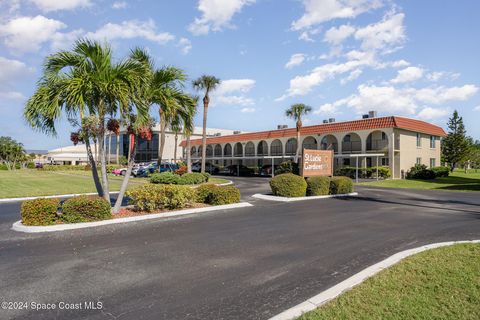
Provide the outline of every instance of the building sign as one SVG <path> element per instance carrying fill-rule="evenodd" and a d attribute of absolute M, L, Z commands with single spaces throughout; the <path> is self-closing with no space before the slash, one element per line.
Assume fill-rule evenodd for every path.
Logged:
<path fill-rule="evenodd" d="M 303 149 L 303 157 L 301 167 L 301 174 L 303 177 L 316 176 L 333 176 L 333 162 L 334 154 L 333 150 L 325 150 L 307 149 Z"/>

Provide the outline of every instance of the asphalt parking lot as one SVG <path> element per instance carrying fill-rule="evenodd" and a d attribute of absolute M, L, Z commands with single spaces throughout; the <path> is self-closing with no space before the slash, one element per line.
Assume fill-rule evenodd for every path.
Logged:
<path fill-rule="evenodd" d="M 54 310 L 0 310 L 0 319 L 266 319 L 297 304 L 374 263 L 399 251 L 433 242 L 480 239 L 480 198 L 478 194 L 435 191 L 415 191 L 358 187 L 359 197 L 315 200 L 292 203 L 268 202 L 251 198 L 251 194 L 268 192 L 268 178 L 232 178 L 242 191 L 242 200 L 251 202 L 254 207 L 214 212 L 195 216 L 147 221 L 45 234 L 24 234 L 10 230 L 11 224 L 19 218 L 19 203 L 0 203 L 0 296 L 2 301 L 13 301 L 57 304 Z M 61 301 L 73 307 L 75 303 L 102 302 L 101 308 L 67 310 L 57 308 Z"/>

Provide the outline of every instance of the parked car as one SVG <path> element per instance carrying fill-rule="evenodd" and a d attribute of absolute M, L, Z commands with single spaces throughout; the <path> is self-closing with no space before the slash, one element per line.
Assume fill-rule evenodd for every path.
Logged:
<path fill-rule="evenodd" d="M 35 168 L 39 169 L 43 168 L 43 164 L 41 163 L 35 163 Z"/>
<path fill-rule="evenodd" d="M 124 176 L 126 174 L 127 168 L 117 168 L 112 171 L 113 174 L 118 176 L 119 175 Z"/>
<path fill-rule="evenodd" d="M 231 175 L 237 175 L 239 174 L 241 176 L 249 176 L 254 174 L 254 170 L 250 168 L 243 165 L 230 165 L 226 167 L 225 166 L 224 171 L 225 173 Z"/>
<path fill-rule="evenodd" d="M 260 170 L 259 176 L 271 176 L 272 174 L 272 165 L 263 165 Z M 276 170 L 278 166 L 276 164 L 274 167 L 274 170 Z"/>
<path fill-rule="evenodd" d="M 220 170 L 219 167 L 211 163 L 207 162 L 205 164 L 205 171 L 212 174 L 218 174 Z M 201 162 L 196 162 L 192 164 L 192 172 L 200 172 L 201 170 Z"/>
<path fill-rule="evenodd" d="M 171 163 L 162 163 L 160 166 L 159 172 L 174 172 L 178 170 L 179 168 L 177 164 Z"/>

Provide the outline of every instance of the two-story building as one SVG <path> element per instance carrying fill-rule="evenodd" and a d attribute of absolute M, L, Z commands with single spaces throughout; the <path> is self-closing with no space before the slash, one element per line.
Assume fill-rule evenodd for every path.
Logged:
<path fill-rule="evenodd" d="M 332 119 L 326 121 L 322 124 L 302 127 L 300 133 L 300 142 L 303 148 L 312 149 L 333 150 L 335 155 L 335 166 L 357 165 L 357 160 L 360 167 L 367 167 L 376 166 L 378 160 L 379 165 L 389 167 L 394 178 L 401 178 L 403 173 L 417 163 L 424 164 L 431 167 L 440 165 L 440 139 L 447 134 L 441 127 L 419 120 L 395 116 L 377 117 L 372 113 L 363 119 L 343 122 L 336 122 Z M 211 137 L 207 139 L 206 154 L 210 161 L 219 165 L 240 164 L 248 166 L 259 166 L 270 163 L 269 157 L 274 157 L 273 161 L 277 164 L 295 155 L 297 147 L 296 128 L 283 128 L 275 130 Z M 202 149 L 202 139 L 191 140 L 190 152 L 193 159 L 201 157 Z M 184 157 L 186 153 L 186 141 L 182 141 L 181 145 L 184 149 Z"/>

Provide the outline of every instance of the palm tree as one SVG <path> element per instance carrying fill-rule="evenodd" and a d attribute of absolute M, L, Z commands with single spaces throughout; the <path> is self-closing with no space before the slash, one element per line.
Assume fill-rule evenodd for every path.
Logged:
<path fill-rule="evenodd" d="M 307 114 L 311 112 L 312 108 L 311 107 L 301 103 L 297 104 L 293 104 L 290 108 L 286 110 L 285 115 L 290 118 L 296 121 L 297 144 L 297 147 L 295 157 L 295 163 L 298 163 L 298 159 L 300 152 L 301 148 L 300 137 L 300 131 L 302 127 L 302 117 Z"/>
<path fill-rule="evenodd" d="M 24 111 L 24 117 L 32 127 L 47 133 L 55 134 L 55 122 L 61 118 L 63 111 L 69 117 L 80 117 L 82 130 L 85 137 L 87 152 L 92 169 L 92 173 L 99 195 L 110 201 L 105 152 L 106 115 L 118 114 L 123 116 L 132 112 L 132 105 L 136 105 L 136 112 L 142 115 L 138 118 L 144 121 L 146 109 L 138 98 L 140 90 L 150 81 L 143 65 L 131 59 L 127 59 L 119 62 L 112 62 L 112 54 L 110 46 L 87 40 L 80 40 L 75 43 L 73 51 L 61 51 L 47 57 L 42 78 L 35 93 L 28 101 Z M 93 137 L 98 143 L 98 150 L 101 169 L 101 185 L 99 182 L 96 162 L 91 152 L 90 141 Z M 86 118 L 98 121 L 96 125 L 85 126 Z"/>
<path fill-rule="evenodd" d="M 210 100 L 209 93 L 217 88 L 220 83 L 220 79 L 213 76 L 204 75 L 199 78 L 193 81 L 193 88 L 199 91 L 201 90 L 204 92 L 203 103 L 204 107 L 203 112 L 203 119 L 202 142 L 202 153 L 201 172 L 203 173 L 205 172 L 206 156 L 206 136 L 207 120 L 208 108 Z"/>

